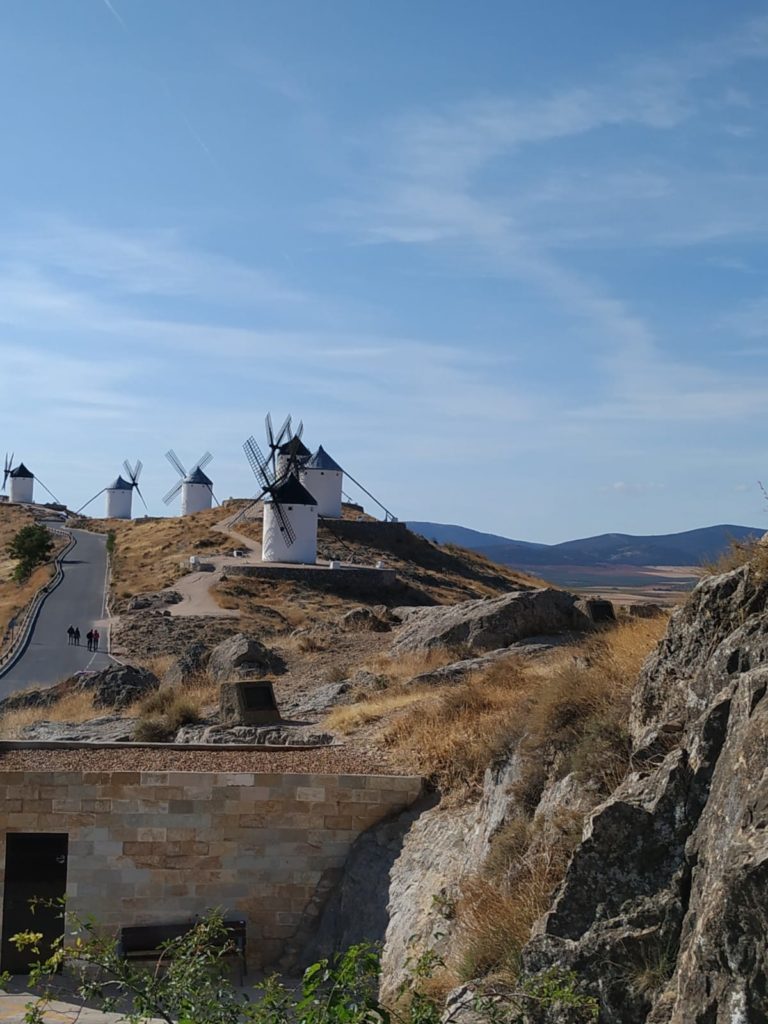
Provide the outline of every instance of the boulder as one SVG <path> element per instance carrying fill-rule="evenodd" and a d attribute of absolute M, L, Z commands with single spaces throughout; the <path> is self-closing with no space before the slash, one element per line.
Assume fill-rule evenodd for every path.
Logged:
<path fill-rule="evenodd" d="M 167 605 L 180 603 L 183 599 L 182 595 L 178 591 L 169 590 L 155 593 L 140 594 L 133 597 L 129 600 L 126 606 L 126 611 L 137 611 L 149 609 L 162 608 Z"/>
<path fill-rule="evenodd" d="M 404 609 L 397 609 L 404 623 L 392 648 L 394 654 L 442 646 L 462 646 L 472 652 L 486 652 L 505 647 L 526 637 L 592 629 L 592 620 L 579 605 L 575 595 L 551 587 L 510 593 L 497 598 L 468 601 L 454 605 L 415 609 L 403 616 Z"/>
<path fill-rule="evenodd" d="M 371 608 L 362 607 L 352 609 L 343 615 L 340 621 L 340 626 L 343 630 L 349 631 L 389 632 L 391 628 L 390 623 L 375 613 Z"/>
<path fill-rule="evenodd" d="M 280 657 L 255 638 L 239 633 L 228 638 L 213 648 L 208 659 L 207 672 L 212 681 L 219 682 L 240 678 L 259 677 L 284 671 L 285 665 Z"/>
<path fill-rule="evenodd" d="M 107 707 L 121 709 L 129 706 L 151 691 L 156 690 L 159 686 L 159 681 L 156 675 L 146 668 L 115 664 L 96 673 L 81 677 L 78 683 L 78 689 L 93 691 L 93 705 L 98 708 Z"/>
<path fill-rule="evenodd" d="M 192 680 L 205 674 L 208 660 L 209 650 L 205 643 L 197 642 L 186 648 L 182 654 L 173 661 L 163 676 L 163 684 L 169 686 L 183 686 Z"/>
<path fill-rule="evenodd" d="M 633 603 L 628 606 L 627 611 L 630 616 L 641 618 L 654 618 L 665 614 L 665 610 L 657 604 L 653 603 Z"/>
<path fill-rule="evenodd" d="M 571 637 L 555 636 L 530 637 L 526 640 L 473 658 L 463 659 L 413 677 L 405 684 L 411 686 L 449 684 L 462 681 L 470 674 L 484 671 L 496 662 L 513 657 L 521 658 L 540 657 L 569 641 Z"/>

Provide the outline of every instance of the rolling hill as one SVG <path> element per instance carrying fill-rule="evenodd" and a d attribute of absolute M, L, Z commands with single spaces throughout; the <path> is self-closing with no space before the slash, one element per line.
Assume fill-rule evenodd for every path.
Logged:
<path fill-rule="evenodd" d="M 408 522 L 410 529 L 438 542 L 459 544 L 502 564 L 521 566 L 594 566 L 603 565 L 656 566 L 696 566 L 718 557 L 732 541 L 763 535 L 763 528 L 724 524 L 665 535 L 636 536 L 618 533 L 606 534 L 549 545 L 520 541 L 471 530 L 465 527 L 425 522 Z"/>

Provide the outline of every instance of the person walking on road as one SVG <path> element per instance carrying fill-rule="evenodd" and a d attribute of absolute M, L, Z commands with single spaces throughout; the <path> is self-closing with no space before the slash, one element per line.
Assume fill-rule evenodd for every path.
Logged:
<path fill-rule="evenodd" d="M 74 641 L 76 646 L 79 646 L 81 633 L 80 632 L 79 627 L 75 627 L 74 632 Z"/>
<path fill-rule="evenodd" d="M 75 631 L 73 626 L 71 624 L 67 630 L 68 640 L 68 644 L 71 645 L 74 643 L 74 635 Z"/>
<path fill-rule="evenodd" d="M 93 629 L 92 648 L 93 651 L 98 651 L 99 641 L 99 637 L 100 637 L 98 629 Z"/>
<path fill-rule="evenodd" d="M 88 651 L 92 651 L 93 647 L 93 630 L 90 628 L 86 635 L 87 647 Z"/>

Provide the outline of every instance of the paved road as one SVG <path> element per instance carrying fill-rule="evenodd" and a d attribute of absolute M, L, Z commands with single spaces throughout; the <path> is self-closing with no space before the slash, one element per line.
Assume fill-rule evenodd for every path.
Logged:
<path fill-rule="evenodd" d="M 71 530 L 76 542 L 63 561 L 64 579 L 43 604 L 29 644 L 23 655 L 7 674 L 0 676 L 0 698 L 34 685 L 49 686 L 81 669 L 100 669 L 112 662 L 103 650 L 94 654 L 87 650 L 85 634 L 92 625 L 106 619 L 105 596 L 107 562 L 104 535 L 78 530 Z M 69 646 L 66 631 L 70 624 L 79 627 L 81 634 L 81 646 Z M 102 646 L 106 646 L 107 630 L 99 626 Z"/>

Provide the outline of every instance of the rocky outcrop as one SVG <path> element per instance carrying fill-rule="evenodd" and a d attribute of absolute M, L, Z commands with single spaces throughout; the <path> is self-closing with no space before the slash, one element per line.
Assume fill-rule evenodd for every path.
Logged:
<path fill-rule="evenodd" d="M 182 686 L 204 675 L 207 666 L 209 651 L 205 644 L 197 642 L 193 644 L 185 650 L 173 661 L 164 674 L 162 681 L 164 686 Z"/>
<path fill-rule="evenodd" d="M 94 707 L 122 710 L 159 686 L 158 678 L 149 670 L 129 665 L 114 664 L 97 672 L 81 672 L 48 688 L 29 690 L 11 696 L 0 702 L 0 715 L 7 711 L 33 707 L 43 709 L 53 706 L 65 697 L 80 691 L 92 692 Z"/>
<path fill-rule="evenodd" d="M 126 605 L 126 611 L 130 612 L 150 609 L 163 608 L 169 605 L 180 603 L 183 599 L 181 594 L 176 591 L 170 590 L 153 593 L 140 594 L 131 598 Z"/>
<path fill-rule="evenodd" d="M 105 743 L 131 741 L 135 722 L 134 718 L 108 716 L 94 719 L 84 723 L 75 723 L 52 721 L 41 721 L 24 727 L 19 734 L 19 739 L 34 741 L 81 742 Z"/>
<path fill-rule="evenodd" d="M 409 614 L 403 609 L 397 609 L 397 614 L 405 620 L 393 646 L 393 654 L 444 646 L 462 646 L 472 653 L 492 651 L 533 636 L 591 629 L 593 621 L 579 605 L 575 595 L 549 588 L 510 593 L 497 598 L 463 602 L 455 605 L 430 608 L 412 609 Z"/>
<path fill-rule="evenodd" d="M 316 727 L 284 723 L 279 725 L 255 726 L 193 725 L 181 727 L 173 742 L 185 744 L 218 744 L 279 745 L 324 746 L 332 743 L 335 739 L 331 733 L 317 731 Z"/>
<path fill-rule="evenodd" d="M 575 971 L 580 985 L 599 1000 L 601 1021 L 621 1021 L 627 1024 L 730 1024 L 768 1019 L 768 907 L 764 899 L 768 868 L 768 583 L 747 566 L 699 584 L 688 603 L 673 614 L 665 639 L 647 663 L 634 696 L 632 723 L 635 769 L 593 816 L 552 907 L 524 952 L 523 962 L 529 976 L 554 967 Z M 558 1009 L 542 1007 L 529 1020 L 552 1023 L 564 1020 Z"/>
<path fill-rule="evenodd" d="M 227 637 L 238 632 L 238 624 L 231 619 L 200 616 L 172 616 L 166 608 L 165 612 L 158 610 L 145 610 L 122 615 L 116 620 L 112 630 L 112 650 L 118 657 L 142 659 L 146 657 L 149 650 L 155 656 L 167 655 L 177 656 L 183 651 L 200 642 L 210 649 Z"/>
<path fill-rule="evenodd" d="M 159 680 L 150 670 L 129 665 L 112 665 L 106 669 L 80 678 L 78 688 L 93 692 L 93 705 L 97 708 L 109 707 L 118 710 L 128 707 L 159 686 Z"/>
<path fill-rule="evenodd" d="M 239 633 L 218 644 L 211 652 L 207 664 L 207 673 L 214 682 L 218 682 L 241 678 L 260 677 L 284 671 L 285 665 L 280 657 L 255 638 Z"/>
<path fill-rule="evenodd" d="M 474 658 L 463 659 L 417 675 L 408 680 L 407 685 L 414 686 L 438 684 L 442 685 L 464 681 L 468 675 L 484 671 L 495 663 L 514 656 L 527 658 L 541 656 L 570 641 L 571 637 L 555 636 L 533 637 Z"/>
<path fill-rule="evenodd" d="M 348 631 L 387 632 L 391 630 L 391 624 L 385 616 L 378 614 L 373 609 L 362 606 L 350 610 L 341 617 L 339 624 L 341 629 Z"/>

